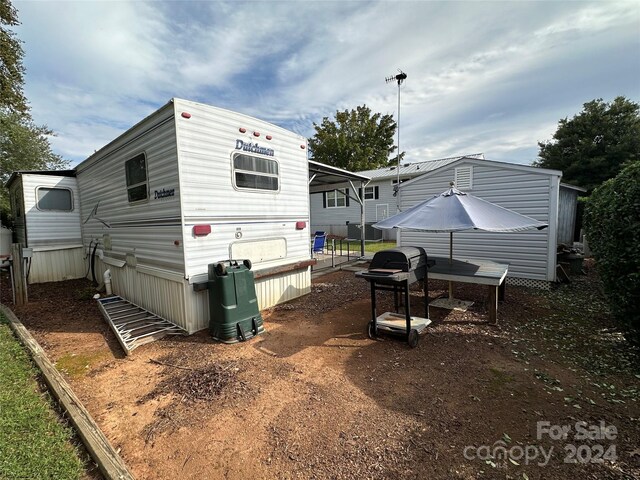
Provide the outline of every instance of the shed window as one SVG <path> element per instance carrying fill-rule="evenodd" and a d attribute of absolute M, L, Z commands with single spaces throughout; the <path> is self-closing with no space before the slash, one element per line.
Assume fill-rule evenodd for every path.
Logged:
<path fill-rule="evenodd" d="M 278 164 L 275 160 L 252 156 L 244 154 L 236 154 L 233 158 L 234 179 L 236 187 L 249 189 L 275 191 L 279 190 L 279 171 Z"/>
<path fill-rule="evenodd" d="M 64 188 L 57 188 L 39 187 L 37 190 L 37 209 L 42 210 L 71 211 L 73 208 L 71 190 Z"/>
<path fill-rule="evenodd" d="M 127 186 L 128 200 L 130 203 L 145 200 L 148 198 L 148 181 L 145 155 L 142 153 L 125 162 L 126 182 Z"/>

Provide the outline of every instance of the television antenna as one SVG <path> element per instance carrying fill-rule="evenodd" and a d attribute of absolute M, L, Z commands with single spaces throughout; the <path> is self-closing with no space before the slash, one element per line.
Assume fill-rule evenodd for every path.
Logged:
<path fill-rule="evenodd" d="M 400 125 L 400 88 L 402 84 L 407 78 L 407 74 L 400 69 L 398 69 L 398 74 L 391 76 L 385 78 L 385 82 L 388 83 L 397 82 L 398 88 L 398 95 L 397 126 L 397 178 L 395 191 L 397 192 L 399 188 L 400 184 Z M 399 203 L 399 197 L 396 193 L 397 202 L 397 211 L 400 212 Z"/>

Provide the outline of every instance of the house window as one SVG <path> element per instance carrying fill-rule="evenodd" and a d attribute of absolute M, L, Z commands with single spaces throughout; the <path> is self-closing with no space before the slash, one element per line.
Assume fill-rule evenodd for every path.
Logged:
<path fill-rule="evenodd" d="M 279 190 L 279 171 L 278 164 L 275 160 L 262 158 L 243 154 L 237 154 L 233 156 L 233 173 L 236 187 L 245 189 L 275 191 Z"/>
<path fill-rule="evenodd" d="M 367 200 L 371 200 L 375 198 L 374 195 L 375 194 L 374 187 L 370 186 L 369 187 L 365 187 L 364 195 L 364 199 Z"/>
<path fill-rule="evenodd" d="M 337 189 L 332 191 L 326 192 L 326 202 L 327 208 L 339 208 L 347 206 L 346 197 L 346 189 Z"/>
<path fill-rule="evenodd" d="M 455 167 L 455 176 L 454 181 L 455 187 L 461 190 L 468 190 L 472 189 L 473 166 L 466 166 L 464 167 Z"/>
<path fill-rule="evenodd" d="M 144 153 L 142 153 L 125 162 L 126 181 L 128 196 L 128 200 L 130 203 L 142 201 L 148 199 L 148 182 L 146 160 Z"/>
<path fill-rule="evenodd" d="M 403 182 L 410 180 L 407 178 L 403 179 L 400 179 L 400 183 L 405 183 Z M 393 179 L 392 181 L 392 185 L 394 185 L 398 183 L 397 179 Z"/>
<path fill-rule="evenodd" d="M 39 187 L 37 190 L 37 210 L 73 211 L 72 197 L 71 190 L 64 188 L 57 188 Z"/>

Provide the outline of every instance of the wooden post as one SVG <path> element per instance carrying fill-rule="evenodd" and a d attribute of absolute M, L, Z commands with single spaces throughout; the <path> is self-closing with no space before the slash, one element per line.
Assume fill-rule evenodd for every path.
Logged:
<path fill-rule="evenodd" d="M 11 248 L 12 262 L 12 266 L 14 278 L 13 287 L 14 285 L 15 301 L 18 306 L 26 304 L 27 300 L 26 281 L 23 268 L 24 263 L 22 257 L 23 253 L 21 244 L 17 243 L 13 243 Z"/>

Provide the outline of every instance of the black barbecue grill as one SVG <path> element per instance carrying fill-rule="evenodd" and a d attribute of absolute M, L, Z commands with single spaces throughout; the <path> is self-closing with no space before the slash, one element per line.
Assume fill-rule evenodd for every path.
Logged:
<path fill-rule="evenodd" d="M 371 286 L 372 319 L 368 326 L 368 333 L 371 338 L 376 338 L 379 329 L 392 333 L 404 335 L 410 346 L 415 347 L 418 341 L 418 335 L 430 322 L 428 318 L 428 293 L 427 272 L 429 267 L 436 262 L 429 260 L 424 249 L 420 247 L 400 247 L 376 252 L 370 264 L 369 270 L 355 273 L 357 277 L 367 280 Z M 409 289 L 410 285 L 418 281 L 423 281 L 423 286 L 425 306 L 425 318 L 417 323 L 413 321 L 410 312 Z M 379 319 L 376 312 L 376 294 L 377 290 L 394 291 L 394 305 L 396 313 L 387 314 L 384 320 Z M 404 315 L 399 315 L 399 294 L 404 295 Z M 398 321 L 402 319 L 406 322 Z"/>

